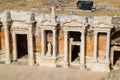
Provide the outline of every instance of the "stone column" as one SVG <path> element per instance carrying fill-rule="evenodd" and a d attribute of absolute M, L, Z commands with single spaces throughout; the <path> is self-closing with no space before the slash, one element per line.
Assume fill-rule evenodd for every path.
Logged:
<path fill-rule="evenodd" d="M 33 37 L 32 28 L 28 29 L 30 30 L 28 35 L 28 39 L 29 43 L 28 42 L 29 46 L 28 45 L 29 48 L 29 65 L 34 65 L 34 56 L 33 43 Z"/>
<path fill-rule="evenodd" d="M 97 56 L 98 52 L 97 54 L 98 50 L 97 52 L 98 46 L 98 33 L 96 32 L 94 32 L 94 52 L 93 61 L 96 62 L 97 62 Z"/>
<path fill-rule="evenodd" d="M 44 56 L 45 56 L 46 48 L 46 34 L 45 30 L 41 29 L 41 38 L 42 42 L 41 40 L 42 48 L 41 46 L 42 51 L 41 55 Z"/>
<path fill-rule="evenodd" d="M 80 69 L 84 69 L 85 67 L 85 32 L 83 32 L 85 31 L 81 32 L 81 49 L 80 62 Z"/>
<path fill-rule="evenodd" d="M 6 23 L 3 23 L 4 29 L 5 38 L 5 42 L 6 54 L 6 64 L 10 64 L 11 62 L 10 56 L 11 58 L 10 53 L 10 48 L 9 44 L 10 46 L 9 41 L 9 36 L 8 23 L 4 22 Z"/>
<path fill-rule="evenodd" d="M 64 68 L 67 68 L 68 66 L 68 32 L 66 31 L 64 31 Z"/>
<path fill-rule="evenodd" d="M 17 50 L 16 41 L 16 37 L 15 33 L 12 33 L 13 44 L 12 42 L 13 46 L 13 60 L 16 61 L 17 59 Z"/>
<path fill-rule="evenodd" d="M 57 50 L 57 31 L 55 30 L 53 30 L 53 58 L 56 58 Z"/>
<path fill-rule="evenodd" d="M 109 62 L 109 57 L 110 51 L 109 53 L 110 47 L 110 32 L 107 32 L 107 36 L 106 45 L 106 62 Z"/>

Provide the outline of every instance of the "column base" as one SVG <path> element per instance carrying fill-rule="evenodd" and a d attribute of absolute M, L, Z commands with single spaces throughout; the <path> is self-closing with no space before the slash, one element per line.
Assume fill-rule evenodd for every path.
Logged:
<path fill-rule="evenodd" d="M 99 61 L 96 59 L 93 60 L 94 64 L 95 63 Z"/>
<path fill-rule="evenodd" d="M 83 70 L 85 69 L 85 65 L 83 63 L 81 66 L 80 64 L 80 69 Z"/>
<path fill-rule="evenodd" d="M 11 62 L 10 59 L 7 59 L 5 63 L 8 64 L 12 63 Z"/>
<path fill-rule="evenodd" d="M 40 61 L 39 66 L 50 67 L 56 67 L 56 59 L 50 58 L 42 58 Z"/>
<path fill-rule="evenodd" d="M 9 64 L 11 63 L 11 61 L 7 61 L 4 63 Z"/>
<path fill-rule="evenodd" d="M 93 62 L 91 70 L 94 71 L 106 72 L 109 73 L 110 71 L 110 65 L 109 67 L 110 63 L 107 63 L 103 62 L 105 63 L 101 62 Z"/>
<path fill-rule="evenodd" d="M 111 61 L 109 59 L 105 59 L 105 62 L 108 63 Z"/>
<path fill-rule="evenodd" d="M 29 62 L 29 65 L 32 66 L 34 65 L 34 62 Z"/>
<path fill-rule="evenodd" d="M 65 62 L 63 67 L 66 68 L 68 68 L 68 64 L 69 63 Z"/>

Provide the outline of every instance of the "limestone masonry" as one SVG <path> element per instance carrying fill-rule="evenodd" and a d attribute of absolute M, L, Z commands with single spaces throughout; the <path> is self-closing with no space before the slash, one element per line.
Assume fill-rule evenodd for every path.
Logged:
<path fill-rule="evenodd" d="M 10 10 L 12 11 L 6 11 L 0 12 L 0 62 L 5 62 L 6 64 L 15 63 L 27 63 L 30 65 L 38 64 L 40 66 L 54 67 L 58 67 L 60 66 L 66 68 L 70 66 L 76 66 L 81 68 L 79 69 L 89 69 L 93 71 L 95 71 L 110 72 L 110 68 L 113 67 L 117 66 L 116 64 L 119 59 L 120 61 L 120 17 L 110 16 L 83 16 L 75 15 L 55 14 L 53 11 L 52 14 L 38 13 L 29 12 L 21 11 L 14 11 Z"/>

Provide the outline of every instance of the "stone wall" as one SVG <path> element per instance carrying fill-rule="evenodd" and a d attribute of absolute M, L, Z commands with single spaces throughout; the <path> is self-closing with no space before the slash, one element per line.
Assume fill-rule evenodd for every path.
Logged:
<path fill-rule="evenodd" d="M 70 52 L 69 50 L 70 42 L 69 43 L 70 37 L 69 32 L 79 32 L 80 34 L 80 39 L 77 43 L 81 43 L 80 44 L 80 49 L 84 49 L 85 46 L 85 50 L 81 50 L 81 55 L 79 56 L 83 56 L 81 62 L 80 61 L 80 66 L 84 66 L 84 62 L 85 62 L 85 66 L 93 70 L 92 68 L 94 64 L 97 68 L 99 65 L 103 68 L 106 67 L 106 59 L 108 59 L 109 53 L 110 55 L 108 48 L 109 50 L 110 44 L 107 43 L 107 41 L 110 41 L 109 36 L 110 38 L 109 33 L 111 34 L 113 27 L 112 21 L 112 17 L 108 16 L 85 16 L 73 15 L 69 15 L 59 14 L 55 15 L 41 13 L 37 13 L 21 11 L 7 11 L 10 12 L 10 13 L 8 21 L 5 22 L 11 25 L 7 26 L 7 31 L 9 31 L 9 40 L 10 46 L 9 44 L 10 49 L 10 53 L 12 56 L 13 62 L 14 60 L 15 47 L 14 36 L 17 34 L 26 34 L 28 37 L 28 47 L 30 51 L 32 48 L 33 46 L 33 54 L 29 54 L 30 58 L 29 60 L 31 65 L 32 64 L 33 64 L 31 55 L 34 55 L 34 62 L 38 63 L 39 65 L 48 66 L 50 63 L 50 66 L 56 66 L 56 64 L 59 64 L 63 66 L 66 66 L 70 64 L 69 61 L 67 62 Z M 0 31 L 1 38 L 2 52 L 5 53 L 6 49 L 5 39 L 5 35 L 4 31 L 6 30 L 4 23 L 5 25 L 4 16 L 4 12 L 0 14 L 1 21 L 3 24 L 1 28 L 1 33 Z M 54 43 L 56 46 L 54 46 L 57 50 L 57 52 L 53 52 L 55 51 L 53 49 L 52 52 L 56 53 L 53 57 L 47 57 L 43 54 L 46 54 L 47 50 L 47 47 L 44 47 L 45 49 L 45 53 L 41 53 L 43 52 L 43 46 L 46 46 L 50 42 L 52 46 L 53 47 Z M 93 63 L 93 58 L 96 59 L 96 57 L 97 57 L 98 62 Z M 42 40 L 42 38 L 45 38 L 46 36 L 46 40 Z M 101 59 L 102 59 L 104 63 L 101 63 Z M 45 45 L 41 42 L 45 42 L 46 43 Z M 55 32 L 57 35 L 57 36 L 54 34 Z M 79 45 L 77 44 L 75 42 L 75 45 Z M 97 55 L 98 56 L 95 55 L 95 51 Z M 55 44 L 54 41 L 57 41 Z M 97 49 L 97 53 L 95 50 Z M 97 42 L 97 43 L 94 42 L 98 41 Z M 69 47 L 68 48 L 68 49 L 65 48 Z M 109 64 L 107 64 L 108 67 Z M 42 35 L 45 34 L 44 36 Z M 97 33 L 97 38 L 96 36 Z M 66 40 L 67 42 L 64 41 Z M 66 47 L 64 46 L 67 45 Z M 67 53 L 64 52 L 66 51 Z"/>

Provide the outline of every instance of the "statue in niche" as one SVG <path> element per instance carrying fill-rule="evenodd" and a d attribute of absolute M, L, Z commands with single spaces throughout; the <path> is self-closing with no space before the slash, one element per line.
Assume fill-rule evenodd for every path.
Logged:
<path fill-rule="evenodd" d="M 47 45 L 47 51 L 46 56 L 52 56 L 52 44 L 49 42 Z"/>

